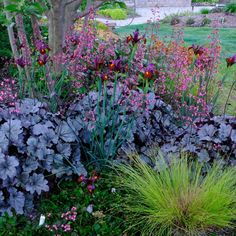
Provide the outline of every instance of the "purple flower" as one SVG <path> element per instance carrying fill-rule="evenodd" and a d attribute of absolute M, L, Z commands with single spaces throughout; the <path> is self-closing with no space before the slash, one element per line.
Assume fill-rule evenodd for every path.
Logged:
<path fill-rule="evenodd" d="M 119 71 L 121 71 L 122 65 L 122 61 L 119 57 L 118 59 L 114 60 L 111 61 L 108 67 L 109 67 L 110 70 Z"/>
<path fill-rule="evenodd" d="M 98 56 L 96 56 L 94 60 L 94 66 L 96 70 L 99 70 L 104 64 L 104 60 Z"/>
<path fill-rule="evenodd" d="M 40 66 L 42 66 L 46 64 L 48 60 L 48 55 L 46 54 L 43 55 L 41 54 L 38 59 L 37 61 Z"/>
<path fill-rule="evenodd" d="M 27 63 L 26 62 L 26 61 L 23 57 L 22 55 L 20 58 L 16 59 L 16 64 L 23 68 L 25 67 Z"/>
<path fill-rule="evenodd" d="M 133 34 L 133 42 L 135 43 L 139 42 L 141 38 L 139 38 L 139 30 L 137 29 Z"/>
<path fill-rule="evenodd" d="M 43 55 L 47 53 L 47 51 L 51 50 L 50 49 L 48 45 L 44 42 L 41 40 L 37 40 L 36 43 L 36 47 L 40 53 L 41 54 Z"/>
<path fill-rule="evenodd" d="M 89 193 L 93 193 L 94 189 L 95 191 L 95 186 L 92 184 L 91 184 L 87 186 L 87 189 Z"/>
<path fill-rule="evenodd" d="M 148 64 L 148 65 L 146 69 L 148 71 L 149 71 L 154 74 L 156 72 L 156 68 L 154 64 L 152 63 Z"/>
<path fill-rule="evenodd" d="M 236 63 L 236 55 L 235 53 L 232 57 L 228 58 L 227 59 L 226 57 L 227 67 L 231 66 Z"/>

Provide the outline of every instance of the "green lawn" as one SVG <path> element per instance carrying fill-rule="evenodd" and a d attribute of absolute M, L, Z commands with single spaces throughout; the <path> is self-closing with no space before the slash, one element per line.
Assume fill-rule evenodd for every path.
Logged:
<path fill-rule="evenodd" d="M 236 79 L 236 65 L 232 66 L 231 68 L 227 68 L 226 65 L 225 58 L 231 56 L 236 53 L 236 28 L 220 28 L 219 31 L 222 49 L 221 58 L 221 62 L 218 75 L 219 81 L 226 73 L 227 75 L 225 82 L 225 86 L 224 91 L 221 95 L 218 101 L 218 108 L 217 113 L 221 113 L 223 111 L 225 102 L 226 101 L 232 84 Z M 153 30 L 157 35 L 158 34 L 160 38 L 164 40 L 169 38 L 172 33 L 172 26 L 165 24 L 161 24 L 159 29 L 155 30 L 156 26 L 153 27 L 147 24 L 140 25 L 133 25 L 129 26 L 121 27 L 116 30 L 116 33 L 123 37 L 127 36 L 137 29 L 139 29 L 142 35 L 143 33 L 149 34 Z M 209 41 L 208 36 L 212 33 L 212 28 L 205 27 L 197 28 L 190 27 L 186 27 L 182 30 L 184 30 L 184 39 L 187 45 L 196 44 L 203 45 Z M 227 106 L 227 113 L 232 115 L 236 115 L 236 88 L 234 88 L 230 100 L 229 104 L 231 104 Z"/>

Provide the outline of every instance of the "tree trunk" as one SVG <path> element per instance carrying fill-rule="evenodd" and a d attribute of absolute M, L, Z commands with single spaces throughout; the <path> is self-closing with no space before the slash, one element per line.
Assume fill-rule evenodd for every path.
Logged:
<path fill-rule="evenodd" d="M 104 1 L 95 1 L 87 0 L 87 6 L 85 11 L 81 13 L 77 13 L 77 9 L 78 9 L 82 2 L 82 0 L 52 0 L 50 1 L 51 5 L 51 8 L 47 16 L 48 16 L 49 34 L 49 46 L 51 49 L 51 53 L 52 55 L 56 55 L 61 52 L 64 45 L 66 34 L 71 31 L 71 28 L 76 18 L 82 17 L 89 13 L 90 7 L 92 6 L 95 8 L 99 7 Z"/>
<path fill-rule="evenodd" d="M 61 71 L 61 64 L 57 56 L 60 55 L 65 44 L 65 38 L 68 33 L 72 30 L 73 22 L 74 24 L 75 19 L 82 17 L 88 14 L 91 6 L 95 8 L 99 7 L 105 0 L 101 1 L 95 1 L 87 0 L 87 6 L 85 11 L 80 13 L 76 13 L 83 0 L 51 0 L 50 3 L 51 6 L 49 12 L 47 13 L 48 21 L 49 43 L 50 50 L 50 54 L 53 59 L 54 66 L 53 70 L 56 74 Z"/>

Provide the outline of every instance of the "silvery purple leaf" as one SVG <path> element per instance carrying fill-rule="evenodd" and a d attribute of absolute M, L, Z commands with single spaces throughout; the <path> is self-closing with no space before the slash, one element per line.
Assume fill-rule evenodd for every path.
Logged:
<path fill-rule="evenodd" d="M 25 202 L 24 211 L 27 213 L 31 213 L 33 209 L 34 206 L 33 201 L 33 195 L 31 194 L 25 194 Z"/>
<path fill-rule="evenodd" d="M 64 120 L 59 128 L 58 127 L 57 133 L 63 141 L 68 142 L 72 142 L 76 141 L 76 135 L 73 130 L 73 128 L 68 125 Z"/>
<path fill-rule="evenodd" d="M 54 144 L 57 144 L 58 142 L 59 137 L 58 136 L 55 132 L 54 130 L 50 129 L 48 129 L 48 131 L 39 137 L 40 143 L 41 143 L 45 146 L 50 147 Z"/>
<path fill-rule="evenodd" d="M 26 114 L 35 113 L 39 111 L 39 108 L 43 106 L 44 105 L 40 102 L 36 100 L 27 98 L 23 100 L 20 103 L 16 103 L 16 107 L 20 112 L 22 114 Z"/>
<path fill-rule="evenodd" d="M 4 200 L 3 192 L 1 190 L 0 193 L 0 205 L 1 207 L 2 203 Z"/>
<path fill-rule="evenodd" d="M 2 152 L 6 151 L 8 149 L 9 141 L 5 135 L 5 132 L 4 132 L 0 130 L 0 152 L 2 149 Z"/>
<path fill-rule="evenodd" d="M 9 200 L 8 202 L 12 208 L 14 208 L 17 214 L 23 214 L 23 209 L 25 201 L 25 198 L 23 193 L 19 191 L 19 192 L 14 188 L 12 188 L 9 190 L 10 194 Z"/>
<path fill-rule="evenodd" d="M 197 159 L 201 162 L 208 162 L 210 159 L 209 155 L 206 149 L 201 150 L 200 152 L 198 152 L 197 156 L 198 154 L 199 159 Z"/>
<path fill-rule="evenodd" d="M 211 141 L 216 131 L 216 128 L 212 125 L 206 125 L 208 124 L 205 125 L 199 129 L 201 130 L 198 131 L 198 133 L 200 140 Z"/>
<path fill-rule="evenodd" d="M 32 171 L 37 169 L 39 165 L 38 164 L 38 163 L 35 158 L 31 157 L 28 157 L 24 163 L 23 166 L 23 170 L 26 172 L 30 173 Z"/>
<path fill-rule="evenodd" d="M 233 130 L 231 134 L 231 139 L 235 144 L 236 142 L 236 130 Z"/>
<path fill-rule="evenodd" d="M 32 194 L 36 192 L 38 193 L 36 194 L 41 194 L 42 191 L 46 191 L 45 192 L 49 191 L 49 189 L 48 184 L 47 186 L 48 181 L 44 179 L 44 175 L 42 174 L 38 174 L 34 173 L 33 175 L 29 177 L 29 180 L 25 187 L 27 191 L 28 191 Z"/>
<path fill-rule="evenodd" d="M 11 156 L 4 156 L 4 155 L 0 153 L 0 178 L 4 179 L 3 180 L 7 179 L 7 177 L 11 178 L 15 177 L 16 173 L 16 168 L 19 164 L 19 161 L 15 158 L 17 157 Z"/>
<path fill-rule="evenodd" d="M 59 153 L 68 157 L 71 155 L 71 145 L 67 143 L 58 143 L 56 147 L 57 147 L 57 150 Z"/>
<path fill-rule="evenodd" d="M 27 172 L 20 172 L 22 173 L 18 174 L 14 181 L 16 186 L 19 187 L 25 188 L 24 187 L 27 182 L 29 178 L 29 173 Z"/>
<path fill-rule="evenodd" d="M 37 124 L 33 126 L 33 134 L 35 135 L 46 134 L 49 130 L 49 129 L 54 127 L 54 126 L 50 121 L 46 121 L 46 123 L 44 124 Z"/>
<path fill-rule="evenodd" d="M 227 125 L 223 123 L 220 125 L 219 134 L 219 138 L 224 141 L 230 136 L 232 129 L 233 128 L 229 125 Z"/>
<path fill-rule="evenodd" d="M 5 133 L 6 137 L 10 139 L 11 140 L 16 140 L 18 139 L 18 135 L 22 133 L 23 131 L 22 127 L 21 122 L 20 120 L 10 120 L 6 122 L 1 126 L 1 131 L 3 131 Z"/>

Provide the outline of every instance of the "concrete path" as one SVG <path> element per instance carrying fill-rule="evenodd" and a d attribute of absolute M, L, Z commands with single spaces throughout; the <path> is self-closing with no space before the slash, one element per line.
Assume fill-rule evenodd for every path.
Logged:
<path fill-rule="evenodd" d="M 206 8 L 210 9 L 214 7 L 194 7 L 192 10 L 192 7 L 179 7 L 181 8 L 175 7 L 160 7 L 159 9 L 147 8 L 138 8 L 137 7 L 136 12 L 139 16 L 137 17 L 124 20 L 109 20 L 102 18 L 97 18 L 97 20 L 102 22 L 106 24 L 109 23 L 115 23 L 116 25 L 116 27 L 120 27 L 130 25 L 134 25 L 146 23 L 151 20 L 162 19 L 171 14 L 177 13 L 190 12 L 199 12 L 201 9 Z"/>

